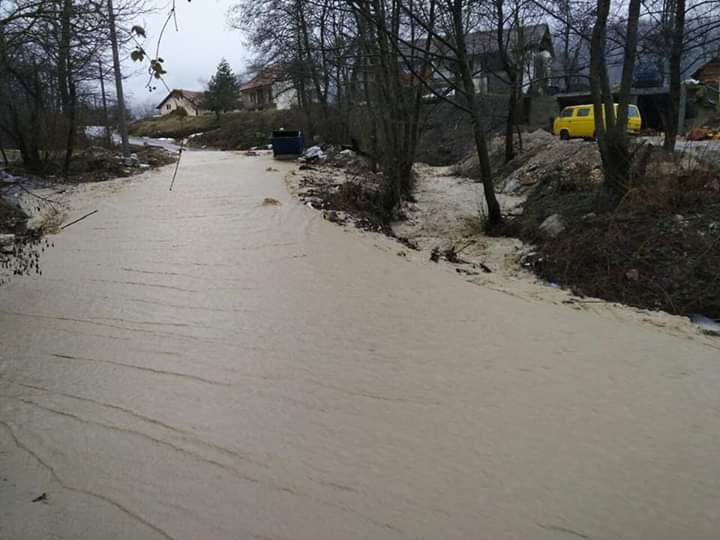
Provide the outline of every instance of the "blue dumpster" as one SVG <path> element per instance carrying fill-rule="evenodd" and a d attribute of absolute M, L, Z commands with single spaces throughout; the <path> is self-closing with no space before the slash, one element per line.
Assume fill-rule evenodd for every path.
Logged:
<path fill-rule="evenodd" d="M 276 159 L 291 159 L 302 155 L 304 148 L 304 138 L 302 132 L 298 130 L 277 130 L 272 133 L 272 144 L 273 154 Z"/>

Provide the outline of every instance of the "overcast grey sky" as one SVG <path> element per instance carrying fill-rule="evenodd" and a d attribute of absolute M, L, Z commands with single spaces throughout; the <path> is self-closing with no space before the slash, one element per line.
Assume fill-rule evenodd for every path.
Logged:
<path fill-rule="evenodd" d="M 226 19 L 226 11 L 237 0 L 177 0 L 178 33 L 170 23 L 163 37 L 160 54 L 164 60 L 168 74 L 164 77 L 169 88 L 181 88 L 191 90 L 202 90 L 204 85 L 213 73 L 221 58 L 226 58 L 236 73 L 242 72 L 250 55 L 244 44 L 241 33 L 228 27 Z M 157 90 L 150 93 L 145 86 L 147 80 L 146 63 L 142 68 L 128 60 L 125 64 L 124 74 L 131 77 L 125 83 L 128 104 L 131 108 L 141 103 L 152 102 L 156 104 L 164 98 L 167 92 L 161 82 L 157 84 Z M 146 47 L 153 50 L 159 33 L 167 14 L 167 8 L 138 21 L 147 31 Z M 159 7 L 166 5 L 162 0 L 149 0 Z"/>

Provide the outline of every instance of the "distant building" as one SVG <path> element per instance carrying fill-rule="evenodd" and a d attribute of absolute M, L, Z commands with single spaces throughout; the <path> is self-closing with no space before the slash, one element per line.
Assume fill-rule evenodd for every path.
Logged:
<path fill-rule="evenodd" d="M 544 95 L 550 85 L 550 70 L 554 55 L 552 36 L 548 24 L 536 24 L 515 27 L 505 30 L 503 38 L 505 51 L 513 62 L 522 61 L 519 71 L 522 78 L 521 85 L 523 93 L 537 95 Z M 496 94 L 509 93 L 508 78 L 502 59 L 503 53 L 499 47 L 497 31 L 470 32 L 465 38 L 477 93 Z"/>
<path fill-rule="evenodd" d="M 240 89 L 241 103 L 243 108 L 247 110 L 259 110 L 270 109 L 285 110 L 293 108 L 297 105 L 297 94 L 291 83 L 282 80 L 277 69 L 268 68 L 262 71 L 250 80 L 240 85 Z"/>
<path fill-rule="evenodd" d="M 169 114 L 180 108 L 184 109 L 189 116 L 196 116 L 200 114 L 204 114 L 208 112 L 203 106 L 204 95 L 203 92 L 180 89 L 173 89 L 162 101 L 157 107 L 161 115 Z"/>
<path fill-rule="evenodd" d="M 716 87 L 720 84 L 720 57 L 715 57 L 703 65 L 693 73 L 693 78 L 707 85 L 712 85 Z"/>
<path fill-rule="evenodd" d="M 508 75 L 503 60 L 504 55 L 510 56 L 510 62 L 519 63 L 517 68 L 522 93 L 526 95 L 544 95 L 549 85 L 550 70 L 554 53 L 552 37 L 548 24 L 517 26 L 503 31 L 503 50 L 500 49 L 497 30 L 480 31 L 469 33 L 464 37 L 476 92 L 480 94 L 505 95 L 510 91 Z M 425 75 L 425 82 L 437 92 L 450 95 L 454 93 L 450 86 L 461 87 L 460 76 L 456 64 L 452 59 L 454 54 L 445 43 L 449 38 L 431 41 L 431 54 L 446 59 L 436 62 L 434 70 Z M 421 68 L 423 54 L 416 52 L 425 50 L 426 40 L 420 39 L 412 46 L 404 46 L 403 54 L 405 58 L 415 57 L 417 62 L 416 71 Z M 413 78 L 406 72 L 403 77 Z"/>

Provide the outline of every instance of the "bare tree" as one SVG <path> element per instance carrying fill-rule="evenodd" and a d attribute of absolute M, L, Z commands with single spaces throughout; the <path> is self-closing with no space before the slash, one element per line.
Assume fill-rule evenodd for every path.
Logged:
<path fill-rule="evenodd" d="M 390 209 L 399 202 L 401 197 L 410 191 L 412 184 L 412 169 L 420 133 L 423 86 L 419 80 L 408 77 L 399 54 L 408 42 L 413 42 L 421 28 L 417 19 L 410 16 L 405 6 L 400 2 L 392 0 L 347 0 L 356 17 L 359 37 L 364 53 L 363 57 L 366 63 L 362 68 L 368 70 L 366 80 L 369 112 L 373 115 L 382 148 L 381 161 L 389 196 L 386 201 L 386 209 Z M 423 47 L 410 49 L 405 56 L 405 61 L 423 72 L 428 68 L 431 38 L 427 37 Z M 434 16 L 434 0 L 431 0 L 429 13 Z"/>
<path fill-rule="evenodd" d="M 627 122 L 632 80 L 636 57 L 641 0 L 629 0 L 626 22 L 626 33 L 621 81 L 618 93 L 616 113 L 607 67 L 607 34 L 611 0 L 597 0 L 597 14 L 591 40 L 591 91 L 595 120 L 595 132 L 603 166 L 605 195 L 603 205 L 615 206 L 627 192 L 631 161 L 627 133 Z"/>

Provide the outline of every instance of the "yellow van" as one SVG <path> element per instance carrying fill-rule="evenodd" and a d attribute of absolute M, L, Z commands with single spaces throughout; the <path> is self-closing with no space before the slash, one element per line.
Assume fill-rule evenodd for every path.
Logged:
<path fill-rule="evenodd" d="M 595 128 L 594 109 L 592 104 L 565 107 L 561 112 L 560 116 L 555 118 L 553 125 L 553 134 L 565 140 L 572 138 L 595 138 Z M 642 120 L 639 110 L 636 105 L 630 104 L 628 110 L 627 130 L 629 134 L 638 134 L 641 128 Z M 617 113 L 618 104 L 614 104 L 616 115 Z"/>

